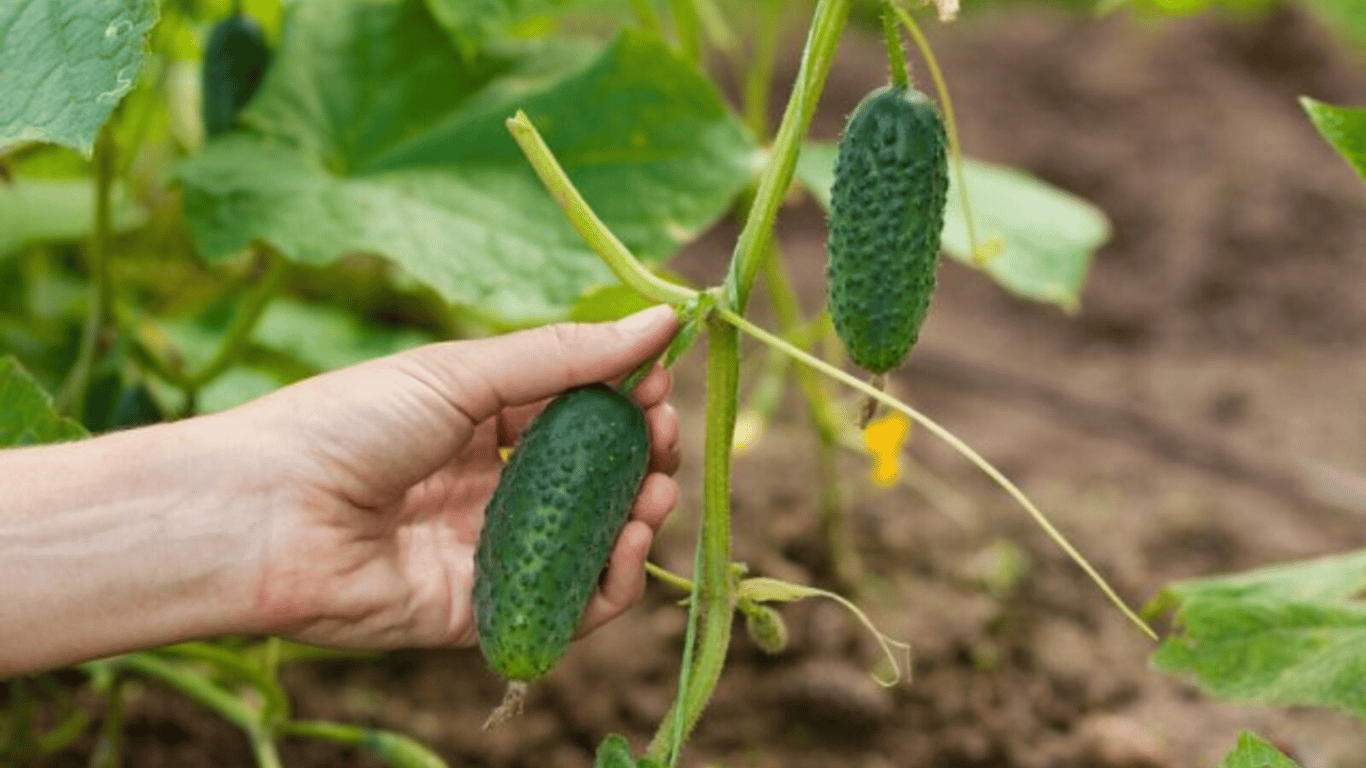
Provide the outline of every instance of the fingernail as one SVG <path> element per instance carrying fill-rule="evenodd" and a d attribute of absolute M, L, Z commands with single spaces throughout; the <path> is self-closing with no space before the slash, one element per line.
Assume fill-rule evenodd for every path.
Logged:
<path fill-rule="evenodd" d="M 657 305 L 628 316 L 618 321 L 617 326 L 622 332 L 633 335 L 640 335 L 652 330 L 674 316 L 674 310 L 669 305 Z"/>

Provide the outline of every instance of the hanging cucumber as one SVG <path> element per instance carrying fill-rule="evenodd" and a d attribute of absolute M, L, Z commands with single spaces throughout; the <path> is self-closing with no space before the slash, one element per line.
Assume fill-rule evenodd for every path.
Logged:
<path fill-rule="evenodd" d="M 260 27 L 250 16 L 238 11 L 222 19 L 213 27 L 205 50 L 202 78 L 203 114 L 206 136 L 211 138 L 231 130 L 235 125 L 238 115 L 258 89 L 270 61 L 271 53 Z"/>
<path fill-rule="evenodd" d="M 650 454 L 645 414 L 632 399 L 603 384 L 575 388 L 555 398 L 524 432 L 490 501 L 476 555 L 475 607 L 480 648 L 493 671 L 509 681 L 527 682 L 543 676 L 564 654 L 628 516 L 646 472 Z"/>
<path fill-rule="evenodd" d="M 925 95 L 910 87 L 886 86 L 867 95 L 851 114 L 839 143 L 828 221 L 827 303 L 836 331 L 853 361 L 874 374 L 887 373 L 902 362 L 920 333 L 935 285 L 948 182 L 945 128 L 937 108 Z"/>

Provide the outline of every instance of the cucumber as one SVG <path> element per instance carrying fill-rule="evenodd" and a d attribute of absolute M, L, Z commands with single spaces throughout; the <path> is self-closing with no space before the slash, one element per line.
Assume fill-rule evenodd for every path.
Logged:
<path fill-rule="evenodd" d="M 507 680 L 525 682 L 537 679 L 551 669 L 565 651 L 636 498 L 650 458 L 645 415 L 634 401 L 606 385 L 596 384 L 570 390 L 555 398 L 524 432 L 489 502 L 475 560 L 475 607 L 479 646 L 491 669 Z"/>
<path fill-rule="evenodd" d="M 918 337 L 935 287 L 948 183 L 947 138 L 942 119 L 934 104 L 920 91 L 886 86 L 867 95 L 850 115 L 839 143 L 828 218 L 827 304 L 835 328 L 851 359 L 869 372 L 880 375 L 900 365 Z"/>
<path fill-rule="evenodd" d="M 203 116 L 206 134 L 210 138 L 229 131 L 234 127 L 238 115 L 257 91 L 270 61 L 271 53 L 261 29 L 251 17 L 241 13 L 235 13 L 224 18 L 213 27 L 205 52 L 202 75 Z"/>

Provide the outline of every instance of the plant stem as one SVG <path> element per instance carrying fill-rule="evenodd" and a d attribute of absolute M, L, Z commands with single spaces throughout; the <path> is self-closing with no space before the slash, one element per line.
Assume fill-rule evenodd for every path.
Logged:
<path fill-rule="evenodd" d="M 324 740 L 359 748 L 395 768 L 447 768 L 446 762 L 424 745 L 405 735 L 385 730 L 321 721 L 296 721 L 282 724 L 281 731 L 292 736 Z"/>
<path fill-rule="evenodd" d="M 963 209 L 970 250 L 974 259 L 979 265 L 984 263 L 984 257 L 980 254 L 974 221 L 971 212 L 963 171 L 963 158 L 955 114 L 950 93 L 936 58 L 923 33 L 913 17 L 904 9 L 892 2 L 887 2 L 884 8 L 891 8 L 911 34 L 928 68 L 942 102 L 956 184 Z"/>
<path fill-rule="evenodd" d="M 778 43 L 781 31 L 782 10 L 784 5 L 783 0 L 765 0 L 763 13 L 760 23 L 760 33 L 756 38 L 754 53 L 747 71 L 742 100 L 745 121 L 758 141 L 765 142 L 769 137 L 769 104 Z"/>
<path fill-rule="evenodd" d="M 674 31 L 678 44 L 679 53 L 682 58 L 696 65 L 701 65 L 702 55 L 700 27 L 696 9 L 693 4 L 694 0 L 670 0 L 669 4 L 673 20 Z"/>
<path fill-rule="evenodd" d="M 849 10 L 850 0 L 819 0 L 812 21 L 798 74 L 766 166 L 759 180 L 754 199 L 734 251 L 725 285 L 726 305 L 742 312 L 761 264 L 766 238 L 770 236 L 779 209 L 792 178 L 800 148 L 826 80 Z"/>
<path fill-rule="evenodd" d="M 691 592 L 693 585 L 692 581 L 683 577 L 673 573 L 654 563 L 646 561 L 646 569 L 649 574 L 669 585 L 686 592 Z"/>
<path fill-rule="evenodd" d="M 730 558 L 730 480 L 731 448 L 736 412 L 739 363 L 738 333 L 734 328 L 715 320 L 708 320 L 708 333 L 706 429 L 703 466 L 703 515 L 698 553 L 701 568 L 694 575 L 695 598 L 690 613 L 698 615 L 700 636 L 694 656 L 684 659 L 688 680 L 681 684 L 678 698 L 650 744 L 646 754 L 658 760 L 669 758 L 671 766 L 677 758 L 671 747 L 685 737 L 695 724 L 709 700 L 722 671 L 729 644 L 735 600 Z"/>
<path fill-rule="evenodd" d="M 86 319 L 79 342 L 77 358 L 57 397 L 56 405 L 58 410 L 78 420 L 82 418 L 91 375 L 110 309 L 111 288 L 108 251 L 111 238 L 111 195 L 116 176 L 116 156 L 117 146 L 111 119 L 101 130 L 96 140 L 92 158 L 95 171 L 94 227 L 88 245 L 89 295 Z"/>
<path fill-rule="evenodd" d="M 606 227 L 576 189 L 526 114 L 520 109 L 514 117 L 508 119 L 506 125 L 546 188 L 559 205 L 583 239 L 603 259 L 619 280 L 644 296 L 660 303 L 683 304 L 696 297 L 696 291 L 664 280 L 647 270 Z"/>
<path fill-rule="evenodd" d="M 638 23 L 642 30 L 663 38 L 663 28 L 660 18 L 656 12 L 652 0 L 630 0 L 631 6 L 635 14 Z"/>
<path fill-rule="evenodd" d="M 199 371 L 188 377 L 188 391 L 197 391 L 225 372 L 239 359 L 249 343 L 251 335 L 258 321 L 277 293 L 282 281 L 285 268 L 283 259 L 273 252 L 267 251 L 264 256 L 266 264 L 265 274 L 261 276 L 246 297 L 214 358 Z"/>
<path fill-rule="evenodd" d="M 819 371 L 902 413 L 929 431 L 971 462 L 1011 496 L 1031 517 L 1050 539 L 1074 561 L 1112 603 L 1137 627 L 1153 641 L 1159 639 L 1156 634 L 1115 592 L 1109 584 L 1018 487 L 973 449 L 945 428 L 912 407 L 799 349 L 724 307 L 718 305 L 714 310 L 714 314 L 770 346 L 782 348 L 803 364 Z"/>
<path fill-rule="evenodd" d="M 836 447 L 840 432 L 831 408 L 830 397 L 815 371 L 800 366 L 795 373 L 817 436 L 816 457 L 821 528 L 828 551 L 831 569 L 837 581 L 848 588 L 855 588 L 861 579 L 863 568 L 842 504 L 839 485 L 838 452 Z M 792 338 L 802 326 L 801 311 L 797 296 L 785 269 L 781 249 L 773 238 L 765 262 L 764 281 L 778 320 L 788 337 Z"/>
<path fill-rule="evenodd" d="M 219 671 L 233 676 L 251 685 L 261 694 L 263 707 L 260 720 L 267 723 L 288 719 L 289 704 L 286 694 L 275 677 L 273 669 L 264 670 L 251 663 L 239 653 L 208 643 L 192 641 L 161 648 L 156 652 L 160 655 L 207 663 L 217 667 Z"/>
<path fill-rule="evenodd" d="M 88 764 L 90 768 L 118 768 L 121 764 L 121 740 L 124 717 L 123 699 L 125 678 L 117 675 L 110 686 L 105 714 L 95 746 L 92 750 Z"/>
<path fill-rule="evenodd" d="M 152 679 L 191 699 L 243 730 L 249 738 L 258 768 L 283 768 L 269 733 L 261 724 L 256 714 L 244 703 L 206 679 L 145 653 L 132 653 L 113 660 L 116 666 Z"/>
<path fill-rule="evenodd" d="M 900 33 L 896 25 L 896 20 L 891 0 L 883 0 L 883 9 L 881 15 L 884 40 L 886 44 L 892 84 L 899 90 L 907 90 L 910 86 L 910 79 L 904 55 Z"/>

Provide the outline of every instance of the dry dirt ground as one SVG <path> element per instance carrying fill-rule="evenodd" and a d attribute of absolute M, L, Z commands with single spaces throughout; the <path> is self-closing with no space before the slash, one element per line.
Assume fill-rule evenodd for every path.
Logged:
<path fill-rule="evenodd" d="M 933 35 L 955 89 L 965 145 L 977 157 L 1019 166 L 1098 203 L 1113 217 L 1114 238 L 1098 255 L 1077 316 L 1013 298 L 968 269 L 948 263 L 921 345 L 895 386 L 1001 467 L 1044 507 L 1133 604 L 1142 604 L 1170 581 L 1366 545 L 1366 516 L 1321 502 L 1335 492 L 1362 499 L 1338 481 L 1316 488 L 1306 466 L 1366 472 L 1366 259 L 1366 187 L 1318 137 L 1295 103 L 1301 93 L 1336 102 L 1366 102 L 1366 63 L 1301 12 L 1282 11 L 1252 23 L 1203 18 L 1148 26 L 1120 15 L 1097 22 L 1024 7 L 990 12 Z M 860 598 L 884 630 L 915 645 L 915 679 L 892 689 L 878 688 L 864 674 L 877 662 L 875 644 L 833 603 L 787 607 L 792 646 L 782 656 L 766 657 L 739 630 L 724 680 L 685 757 L 688 766 L 1018 768 L 1202 768 L 1215 766 L 1242 727 L 1260 730 L 1310 768 L 1366 766 L 1366 727 L 1343 716 L 1214 703 L 1186 684 L 1149 669 L 1149 646 L 1001 492 L 930 437 L 914 437 L 915 487 L 879 492 L 865 482 L 866 460 L 845 456 L 847 510 L 869 573 Z M 502 690 L 474 652 L 400 653 L 375 661 L 313 664 L 287 674 L 301 714 L 380 724 L 426 738 L 455 766 L 579 768 L 603 734 L 619 730 L 641 745 L 672 697 L 684 620 L 669 589 L 653 583 L 644 605 L 576 647 L 512 724 L 484 733 L 478 727 Z M 736 464 L 736 555 L 768 573 L 830 583 L 816 530 L 812 439 L 799 401 L 790 396 L 763 444 Z M 129 766 L 248 766 L 251 759 L 238 733 L 181 701 L 149 691 L 133 705 L 127 740 Z M 871 38 L 845 44 L 813 131 L 835 137 L 846 111 L 883 77 L 882 53 Z M 809 201 L 784 213 L 782 240 L 808 310 L 820 298 L 823 222 Z M 695 463 L 680 475 L 691 495 L 659 540 L 656 558 L 686 573 L 700 477 Z M 735 230 L 724 224 L 676 261 L 677 269 L 702 281 L 719 276 Z M 700 353 L 680 366 L 678 395 L 693 458 L 700 455 Z M 310 743 L 285 747 L 289 766 L 374 765 L 351 751 Z M 1014 583 L 985 587 L 1012 551 L 1028 562 Z M 84 765 L 73 751 L 52 764 Z"/>

